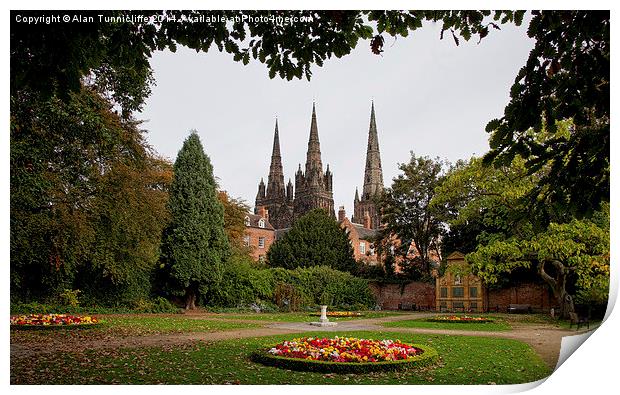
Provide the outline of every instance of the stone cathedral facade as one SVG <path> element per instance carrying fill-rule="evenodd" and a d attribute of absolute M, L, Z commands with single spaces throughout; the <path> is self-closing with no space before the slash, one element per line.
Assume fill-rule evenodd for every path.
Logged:
<path fill-rule="evenodd" d="M 266 187 L 263 178 L 260 182 L 255 203 L 255 214 L 262 207 L 266 208 L 269 220 L 275 229 L 283 229 L 291 227 L 293 221 L 313 209 L 322 208 L 335 218 L 333 195 L 333 176 L 328 165 L 324 172 L 322 162 L 315 105 L 313 104 L 309 139 L 305 166 L 303 170 L 300 163 L 295 176 L 295 184 L 294 189 L 290 178 L 285 188 L 280 149 L 278 126 L 276 122 L 270 168 Z"/>
<path fill-rule="evenodd" d="M 275 230 L 290 228 L 294 220 L 313 209 L 319 208 L 323 209 L 335 218 L 333 194 L 333 176 L 328 164 L 324 171 L 321 155 L 316 110 L 313 105 L 305 167 L 299 165 L 295 175 L 295 181 L 294 188 L 291 179 L 285 186 L 280 147 L 278 124 L 276 120 L 270 167 L 266 186 L 263 178 L 259 184 L 255 204 L 255 214 L 262 212 L 266 213 L 268 219 Z M 363 187 L 361 198 L 356 188 L 354 204 L 354 213 L 350 221 L 359 224 L 365 224 L 370 229 L 379 229 L 381 225 L 380 213 L 376 207 L 375 200 L 383 191 L 383 179 L 374 107 L 374 103 L 371 107 L 371 112 Z"/>

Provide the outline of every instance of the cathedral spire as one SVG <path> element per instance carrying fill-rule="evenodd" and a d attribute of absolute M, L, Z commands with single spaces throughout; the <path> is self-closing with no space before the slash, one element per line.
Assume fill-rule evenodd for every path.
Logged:
<path fill-rule="evenodd" d="M 272 197 L 281 196 L 285 196 L 285 188 L 283 170 L 280 151 L 278 123 L 276 118 L 274 137 L 270 168 L 267 185 L 267 196 Z"/>
<path fill-rule="evenodd" d="M 384 187 L 380 154 L 377 129 L 375 115 L 374 100 L 371 105 L 371 111 L 366 160 L 362 200 L 367 200 L 372 198 L 376 194 L 382 192 Z"/>
<path fill-rule="evenodd" d="M 306 167 L 306 174 L 310 174 L 312 169 L 318 169 L 321 174 L 322 172 L 322 165 L 320 148 L 320 144 L 318 134 L 318 129 L 316 117 L 315 105 L 313 101 L 312 115 L 310 133 L 308 145 Z"/>

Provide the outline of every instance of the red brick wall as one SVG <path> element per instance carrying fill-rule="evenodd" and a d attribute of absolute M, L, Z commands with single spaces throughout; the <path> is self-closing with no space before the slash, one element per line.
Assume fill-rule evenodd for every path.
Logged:
<path fill-rule="evenodd" d="M 251 252 L 250 254 L 255 261 L 259 260 L 261 256 L 265 259 L 268 250 L 271 245 L 275 240 L 275 233 L 273 230 L 250 227 L 246 227 L 246 235 L 249 235 L 250 239 L 249 241 L 250 243 Z M 264 237 L 265 239 L 264 248 L 259 248 L 259 237 Z"/>
<path fill-rule="evenodd" d="M 415 303 L 418 306 L 428 306 L 431 310 L 435 309 L 435 285 L 433 284 L 418 282 L 411 282 L 404 285 L 403 289 L 400 284 L 387 284 L 375 282 L 370 282 L 369 286 L 375 297 L 378 305 L 387 310 L 397 310 L 400 304 L 410 306 Z M 487 290 L 485 298 L 485 308 L 494 308 L 498 306 L 500 312 L 506 312 L 507 308 L 509 304 L 530 304 L 534 312 L 542 311 L 547 312 L 552 307 L 557 306 L 553 297 L 546 284 L 527 283 L 513 287 L 496 290 L 495 289 Z"/>
<path fill-rule="evenodd" d="M 555 300 L 546 284 L 526 283 L 513 287 L 498 289 L 489 289 L 487 293 L 487 298 L 486 305 L 492 309 L 499 306 L 499 312 L 505 312 L 509 304 L 529 304 L 534 311 L 549 311 L 551 307 L 556 307 Z"/>
<path fill-rule="evenodd" d="M 399 305 L 406 305 L 410 306 L 414 304 L 417 306 L 429 307 L 431 309 L 435 309 L 435 288 L 434 284 L 418 282 L 411 282 L 404 285 L 404 289 L 400 284 L 388 284 L 372 282 L 368 284 L 375 297 L 379 306 L 383 309 L 390 310 L 394 310 L 398 309 Z"/>

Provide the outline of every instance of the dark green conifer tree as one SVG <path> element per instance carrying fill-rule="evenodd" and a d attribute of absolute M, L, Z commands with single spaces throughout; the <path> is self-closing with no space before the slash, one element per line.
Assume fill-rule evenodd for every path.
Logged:
<path fill-rule="evenodd" d="M 294 223 L 290 231 L 285 234 L 283 238 L 274 243 L 270 248 L 267 255 L 268 261 L 270 266 L 289 268 L 316 266 L 328 266 L 334 269 L 351 272 L 355 270 L 356 265 L 353 254 L 353 250 L 345 230 L 340 227 L 338 223 L 323 210 L 315 209 L 301 217 Z"/>
<path fill-rule="evenodd" d="M 170 190 L 169 207 L 172 222 L 165 233 L 163 251 L 170 283 L 170 289 L 173 293 L 184 297 L 185 309 L 194 309 L 197 297 L 206 295 L 209 290 L 220 282 L 223 269 L 223 264 L 230 253 L 230 246 L 224 228 L 224 210 L 217 196 L 217 187 L 213 174 L 212 166 L 208 157 L 204 152 L 199 138 L 195 131 L 185 140 L 174 164 L 174 174 Z"/>

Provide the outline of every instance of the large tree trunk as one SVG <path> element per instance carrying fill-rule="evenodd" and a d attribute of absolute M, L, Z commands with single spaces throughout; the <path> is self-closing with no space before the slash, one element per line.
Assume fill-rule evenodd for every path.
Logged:
<path fill-rule="evenodd" d="M 573 313 L 575 310 L 572 296 L 566 291 L 567 272 L 565 266 L 560 261 L 554 260 L 549 262 L 555 269 L 555 277 L 550 276 L 545 270 L 545 261 L 539 262 L 538 267 L 538 272 L 543 279 L 551 288 L 554 296 L 560 308 L 559 315 L 562 318 L 566 319 L 570 318 L 569 313 Z"/>
<path fill-rule="evenodd" d="M 196 308 L 195 303 L 196 299 L 196 295 L 193 289 L 189 288 L 186 289 L 185 302 L 185 310 L 193 310 Z"/>

